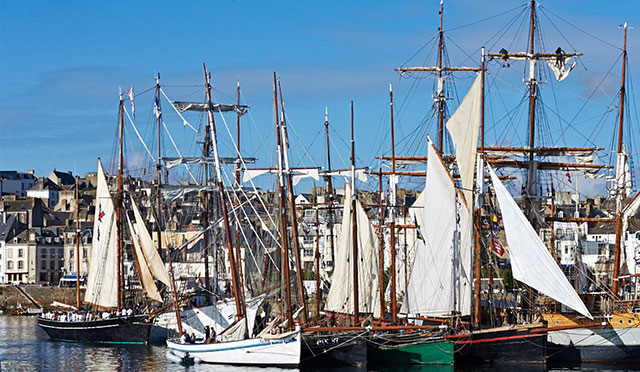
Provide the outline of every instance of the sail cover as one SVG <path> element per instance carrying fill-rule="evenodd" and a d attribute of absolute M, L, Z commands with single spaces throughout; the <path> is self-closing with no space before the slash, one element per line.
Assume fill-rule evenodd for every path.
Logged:
<path fill-rule="evenodd" d="M 419 242 L 416 251 L 408 286 L 407 294 L 401 310 L 402 313 L 417 314 L 428 316 L 446 316 L 455 311 L 464 316 L 471 314 L 471 252 L 472 234 L 469 211 L 461 202 L 459 195 L 447 170 L 430 141 L 427 168 L 428 176 L 426 180 L 423 218 L 416 220 L 423 236 L 424 242 Z M 459 238 L 453 238 L 459 234 Z"/>
<path fill-rule="evenodd" d="M 380 294 L 378 272 L 378 250 L 379 244 L 372 225 L 361 203 L 356 198 L 356 207 L 358 255 L 358 265 L 359 313 L 373 313 L 375 318 L 380 316 Z M 334 312 L 350 314 L 354 313 L 353 288 L 353 244 L 351 222 L 352 205 L 350 197 L 345 197 L 341 231 L 335 253 L 336 266 L 332 275 L 332 283 L 326 301 L 325 310 Z M 347 183 L 345 187 L 345 195 L 351 195 L 351 186 Z"/>
<path fill-rule="evenodd" d="M 171 286 L 171 282 L 165 266 L 160 256 L 146 227 L 141 214 L 133 198 L 131 198 L 132 208 L 134 212 L 136 232 L 139 239 L 141 252 L 145 261 L 147 262 L 149 269 L 154 278 L 158 279 L 167 286 Z"/>
<path fill-rule="evenodd" d="M 455 112 L 447 122 L 446 127 L 450 134 L 455 148 L 456 158 L 461 179 L 464 196 L 468 206 L 472 201 L 476 154 L 477 150 L 479 125 L 480 121 L 481 91 L 481 76 L 479 73 L 470 89 L 460 105 Z"/>
<path fill-rule="evenodd" d="M 156 301 L 162 302 L 162 298 L 157 288 L 147 262 L 142 251 L 140 243 L 140 237 L 136 233 L 128 216 L 126 216 L 127 224 L 132 239 L 134 250 L 134 254 L 136 261 L 136 266 L 141 283 L 144 290 L 148 297 Z"/>
<path fill-rule="evenodd" d="M 117 227 L 113 201 L 100 159 L 98 159 L 96 201 L 95 199 L 96 209 L 93 231 L 93 237 L 89 271 L 87 281 L 87 288 L 85 293 L 84 302 L 104 308 L 117 308 L 117 276 L 118 272 L 117 263 Z"/>
<path fill-rule="evenodd" d="M 593 318 L 576 292 L 563 273 L 550 253 L 505 187 L 490 166 L 490 173 L 502 215 L 510 256 L 512 269 L 514 278 L 526 284 L 583 315 L 593 320 Z"/>

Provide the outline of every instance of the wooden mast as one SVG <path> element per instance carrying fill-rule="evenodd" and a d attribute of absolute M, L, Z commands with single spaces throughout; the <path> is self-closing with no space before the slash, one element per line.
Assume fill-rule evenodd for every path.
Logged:
<path fill-rule="evenodd" d="M 443 0 L 440 0 L 440 10 L 439 12 L 440 22 L 438 34 L 439 35 L 438 48 L 437 71 L 438 83 L 437 82 L 438 89 L 436 97 L 438 104 L 438 150 L 441 154 L 443 150 L 444 120 L 445 102 L 446 98 L 444 94 L 444 81 L 442 75 L 443 45 Z M 395 309 L 392 309 L 393 319 L 395 324 Z"/>
<path fill-rule="evenodd" d="M 536 166 L 534 162 L 535 128 L 535 111 L 537 86 L 536 71 L 536 59 L 532 58 L 534 54 L 535 28 L 535 0 L 531 0 L 530 5 L 530 24 L 529 47 L 529 56 L 532 56 L 529 60 L 529 79 L 527 83 L 529 87 L 529 116 L 528 120 L 529 136 L 529 157 L 527 187 L 527 194 L 531 200 L 532 196 L 537 195 L 537 182 Z M 533 203 L 528 207 L 531 208 L 530 219 L 535 229 L 536 226 Z"/>
<path fill-rule="evenodd" d="M 209 237 L 208 233 L 209 223 L 209 189 L 208 191 L 210 177 L 209 166 L 209 162 L 205 161 L 204 164 L 204 189 L 201 193 L 201 197 L 203 205 L 203 209 L 201 213 L 200 220 L 203 231 L 203 251 L 205 282 L 205 296 L 207 304 L 213 303 L 212 301 L 210 281 L 209 260 Z M 203 148 L 203 157 L 208 159 L 211 149 L 211 142 L 210 127 L 213 121 L 209 120 L 205 125 L 204 141 Z M 205 80 L 208 78 L 205 75 Z"/>
<path fill-rule="evenodd" d="M 319 324 L 320 314 L 320 303 L 321 299 L 320 294 L 320 257 L 319 246 L 320 238 L 319 215 L 319 210 L 317 206 L 315 208 L 316 239 L 315 259 L 316 273 L 315 277 L 316 283 L 316 324 Z"/>
<path fill-rule="evenodd" d="M 122 257 L 123 243 L 123 223 L 122 214 L 123 192 L 123 169 L 124 165 L 123 150 L 124 122 L 123 118 L 124 106 L 122 93 L 120 93 L 119 114 L 119 163 L 117 179 L 117 191 L 115 207 L 116 211 L 117 239 L 117 265 L 118 269 L 117 278 L 117 310 L 120 310 L 123 306 L 123 261 Z"/>
<path fill-rule="evenodd" d="M 335 265 L 334 248 L 333 218 L 333 204 L 334 198 L 332 185 L 332 181 L 331 170 L 332 172 L 330 152 L 329 131 L 328 108 L 325 106 L 325 134 L 326 138 L 327 160 L 327 164 L 328 172 L 326 176 L 326 179 L 328 191 L 328 200 L 329 204 L 328 213 L 328 223 L 330 239 L 330 252 L 332 265 Z"/>
<path fill-rule="evenodd" d="M 235 233 L 236 255 L 239 262 L 238 272 L 239 276 L 240 295 L 242 302 L 246 304 L 245 294 L 244 292 L 245 288 L 244 275 L 244 264 L 242 258 L 240 235 L 240 231 L 242 227 L 239 220 L 237 221 Z M 235 174 L 235 181 L 239 191 L 242 186 L 240 182 L 240 162 L 241 158 L 240 151 L 240 121 L 241 115 L 239 111 L 236 112 L 237 120 L 236 125 L 237 129 L 236 148 Z M 237 106 L 240 107 L 240 83 L 237 81 Z M 236 194 L 238 206 L 241 205 L 240 199 Z M 245 316 L 245 323 L 247 320 Z"/>
<path fill-rule="evenodd" d="M 481 271 L 481 204 L 482 200 L 480 200 L 476 203 L 475 220 L 475 233 L 474 256 L 474 277 L 475 281 L 474 292 L 474 326 L 479 327 L 482 321 L 481 310 L 481 280 L 482 278 Z M 481 55 L 481 95 L 480 124 L 480 157 L 483 157 L 484 147 L 484 110 L 485 88 L 485 50 L 482 46 Z M 480 190 L 476 190 L 476 198 L 481 198 L 483 191 L 481 188 Z M 480 185 L 481 183 L 478 179 L 476 184 Z M 476 164 L 476 166 L 481 166 L 480 164 Z"/>
<path fill-rule="evenodd" d="M 353 297 L 354 310 L 353 325 L 359 325 L 359 299 L 358 276 L 358 254 L 357 221 L 356 214 L 357 202 L 356 204 L 357 196 L 355 185 L 355 151 L 354 128 L 354 113 L 353 102 L 352 100 L 350 105 L 351 119 L 351 196 L 352 202 L 351 200 L 352 243 L 352 255 L 353 277 L 353 291 L 354 299 Z"/>
<path fill-rule="evenodd" d="M 379 231 L 379 275 L 380 297 L 380 319 L 384 321 L 385 317 L 385 301 L 384 274 L 384 215 L 383 198 L 382 169 L 380 166 L 378 173 L 379 199 L 379 225 L 378 223 Z"/>
<path fill-rule="evenodd" d="M 392 324 L 396 324 L 397 320 L 396 278 L 396 245 L 395 238 L 396 230 L 395 226 L 396 192 L 396 169 L 395 150 L 394 127 L 394 115 L 392 84 L 389 85 L 390 105 L 390 125 L 391 147 L 392 157 L 391 161 L 392 165 L 392 174 L 390 177 L 390 187 L 393 192 L 390 193 L 391 212 L 390 231 L 390 247 L 391 280 L 391 293 L 390 291 L 391 306 Z M 440 137 L 442 134 L 440 131 Z"/>
<path fill-rule="evenodd" d="M 236 143 L 237 157 L 235 169 L 235 176 L 238 187 L 240 187 L 240 138 L 241 140 L 240 131 L 240 122 L 241 116 L 240 112 L 237 112 L 237 136 Z M 240 84 L 241 83 L 237 82 L 237 106 L 240 107 Z"/>
<path fill-rule="evenodd" d="M 234 251 L 232 245 L 232 238 L 231 234 L 227 208 L 227 200 L 223 185 L 218 152 L 217 145 L 216 129 L 213 112 L 213 106 L 211 96 L 211 92 L 210 77 L 207 73 L 205 64 L 203 62 L 203 71 L 206 84 L 207 108 L 209 128 L 211 132 L 211 141 L 215 162 L 215 169 L 219 193 L 220 205 L 222 211 L 225 237 L 228 255 L 229 256 L 233 288 L 236 305 L 236 312 L 239 318 L 245 316 L 244 309 L 240 295 L 241 291 L 238 280 L 237 266 Z"/>
<path fill-rule="evenodd" d="M 76 306 L 79 311 L 81 306 L 80 291 L 80 278 L 79 280 L 80 272 L 80 232 L 79 209 L 79 192 L 78 177 L 76 174 L 75 181 L 75 198 L 76 204 L 75 208 L 76 230 L 75 236 L 76 244 L 75 250 L 76 260 Z"/>
<path fill-rule="evenodd" d="M 296 267 L 296 276 L 298 291 L 300 305 L 303 307 L 301 325 L 304 326 L 307 324 L 307 311 L 305 297 L 304 287 L 302 279 L 302 266 L 300 256 L 300 252 L 298 230 L 298 221 L 297 221 L 295 197 L 294 197 L 292 177 L 290 169 L 288 150 L 288 135 L 286 127 L 285 108 L 280 84 L 278 81 L 278 88 L 280 97 L 281 115 L 281 124 L 280 129 L 282 133 L 282 143 L 285 166 L 285 176 L 287 184 L 288 201 L 291 224 L 294 256 Z"/>
<path fill-rule="evenodd" d="M 622 204 L 625 185 L 620 183 L 621 170 L 617 168 L 616 190 L 616 216 L 615 214 L 616 230 L 614 257 L 613 280 L 612 289 L 615 299 L 618 295 L 620 268 L 621 245 L 622 227 Z M 618 144 L 617 148 L 618 158 L 618 162 L 617 167 L 622 167 L 624 172 L 623 143 L 623 127 L 624 111 L 625 89 L 626 66 L 627 54 L 627 48 L 626 50 L 628 24 L 625 22 L 623 26 L 624 32 L 622 70 L 621 86 L 620 91 L 619 117 L 618 134 Z"/>
<path fill-rule="evenodd" d="M 278 176 L 279 198 L 279 209 L 281 228 L 281 233 L 282 253 L 283 258 L 282 269 L 284 276 L 284 282 L 287 320 L 288 328 L 292 330 L 293 324 L 293 319 L 291 309 L 291 292 L 290 283 L 289 262 L 288 233 L 284 189 L 284 178 L 282 160 L 282 143 L 279 116 L 276 72 L 273 73 L 274 108 L 276 127 L 276 131 L 278 155 Z"/>
<path fill-rule="evenodd" d="M 155 97 L 157 129 L 157 144 L 158 142 L 157 151 L 156 176 L 157 183 L 156 188 L 156 217 L 155 215 L 156 223 L 156 230 L 158 245 L 158 253 L 162 254 L 162 236 L 161 232 L 162 210 L 162 199 L 161 190 L 162 180 L 161 147 L 161 137 L 162 115 L 160 105 L 160 75 L 159 72 L 156 76 L 156 93 Z"/>

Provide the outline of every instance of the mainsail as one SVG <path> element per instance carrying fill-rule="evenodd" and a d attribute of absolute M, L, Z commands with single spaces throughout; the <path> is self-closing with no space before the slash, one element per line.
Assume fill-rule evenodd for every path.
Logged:
<path fill-rule="evenodd" d="M 118 291 L 116 278 L 118 274 L 117 261 L 117 227 L 113 201 L 100 159 L 98 159 L 96 202 L 96 211 L 93 230 L 93 237 L 90 261 L 90 268 L 87 281 L 87 289 L 85 293 L 84 302 L 106 308 L 116 308 Z"/>
<path fill-rule="evenodd" d="M 503 184 L 499 179 L 491 167 L 489 169 L 502 215 L 514 278 L 526 284 L 583 315 L 593 320 L 593 318 L 580 298 L 561 270 L 556 262 Z"/>
<path fill-rule="evenodd" d="M 379 317 L 380 309 L 378 267 L 378 250 L 379 244 L 372 225 L 361 203 L 356 198 L 356 208 L 358 255 L 358 263 L 359 313 L 373 313 L 375 317 Z M 353 288 L 354 283 L 353 272 L 353 244 L 351 224 L 352 203 L 350 197 L 345 197 L 341 231 L 335 253 L 336 266 L 332 278 L 332 283 L 326 301 L 325 310 L 334 312 L 350 314 L 354 313 Z M 345 195 L 351 195 L 350 184 L 345 184 Z"/>
<path fill-rule="evenodd" d="M 471 251 L 472 234 L 469 211 L 462 203 L 448 171 L 444 166 L 433 145 L 429 142 L 426 185 L 423 193 L 425 206 L 422 219 L 416 219 L 424 240 L 418 242 L 405 300 L 400 312 L 430 316 L 446 316 L 458 311 L 462 316 L 471 314 Z"/>

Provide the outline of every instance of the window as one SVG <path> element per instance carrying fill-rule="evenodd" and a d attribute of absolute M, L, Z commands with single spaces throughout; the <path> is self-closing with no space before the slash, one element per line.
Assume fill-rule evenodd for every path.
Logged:
<path fill-rule="evenodd" d="M 11 270 L 12 268 L 13 270 L 13 261 L 8 261 L 7 264 L 7 269 Z"/>
<path fill-rule="evenodd" d="M 71 260 L 72 259 L 74 258 L 74 250 L 72 249 L 71 248 L 69 256 Z"/>
<path fill-rule="evenodd" d="M 18 250 L 18 257 L 21 258 L 23 257 L 24 252 L 22 248 L 21 248 L 19 249 Z"/>
<path fill-rule="evenodd" d="M 70 272 L 75 272 L 75 266 L 73 262 L 71 263 L 70 264 Z"/>
<path fill-rule="evenodd" d="M 64 249 L 60 248 L 58 250 L 58 255 L 61 259 L 63 256 L 63 250 Z"/>
<path fill-rule="evenodd" d="M 85 249 L 83 249 L 83 258 L 85 258 L 86 260 L 87 256 L 87 250 Z"/>
<path fill-rule="evenodd" d="M 18 269 L 23 269 L 24 267 L 24 262 L 22 261 L 18 261 Z"/>
<path fill-rule="evenodd" d="M 42 260 L 44 261 L 41 261 L 41 270 L 45 270 L 47 269 L 46 265 L 46 261 Z"/>
<path fill-rule="evenodd" d="M 52 260 L 50 262 L 50 270 L 55 270 L 55 262 L 56 261 Z"/>
<path fill-rule="evenodd" d="M 13 249 L 9 248 L 7 248 L 7 258 L 13 258 Z"/>

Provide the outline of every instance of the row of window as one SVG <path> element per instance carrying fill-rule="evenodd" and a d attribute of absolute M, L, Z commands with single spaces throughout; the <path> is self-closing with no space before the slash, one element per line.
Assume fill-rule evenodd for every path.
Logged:
<path fill-rule="evenodd" d="M 11 270 L 14 269 L 14 261 L 7 261 L 7 270 Z M 24 269 L 24 261 L 17 261 L 17 270 Z"/>

